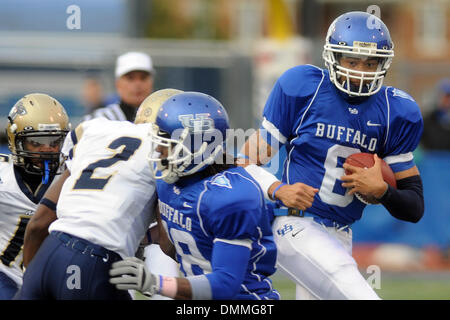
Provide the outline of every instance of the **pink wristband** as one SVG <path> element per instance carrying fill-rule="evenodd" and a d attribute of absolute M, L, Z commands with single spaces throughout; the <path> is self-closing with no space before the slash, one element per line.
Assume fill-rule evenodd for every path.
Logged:
<path fill-rule="evenodd" d="M 175 277 L 171 277 L 161 276 L 160 274 L 159 278 L 160 282 L 159 294 L 172 298 L 172 299 L 175 298 L 177 291 L 177 281 Z"/>

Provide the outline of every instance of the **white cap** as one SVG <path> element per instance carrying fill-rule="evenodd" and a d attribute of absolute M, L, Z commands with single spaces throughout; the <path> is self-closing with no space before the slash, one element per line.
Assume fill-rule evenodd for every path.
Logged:
<path fill-rule="evenodd" d="M 116 63 L 115 75 L 117 79 L 118 78 L 127 73 L 133 71 L 146 71 L 152 74 L 154 73 L 153 65 L 152 60 L 150 56 L 144 53 L 140 52 L 128 52 L 118 57 Z"/>

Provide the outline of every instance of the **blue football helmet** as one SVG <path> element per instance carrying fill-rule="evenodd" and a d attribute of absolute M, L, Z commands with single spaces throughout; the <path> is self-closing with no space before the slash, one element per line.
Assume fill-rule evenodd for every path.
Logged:
<path fill-rule="evenodd" d="M 377 16 L 364 12 L 348 12 L 336 18 L 330 26 L 327 33 L 323 54 L 323 58 L 330 74 L 330 79 L 338 89 L 352 96 L 369 96 L 375 94 L 381 89 L 385 75 L 391 64 L 394 53 L 393 49 L 394 45 L 390 36 L 389 31 L 384 23 Z M 347 68 L 340 65 L 340 58 L 343 56 L 365 59 L 370 58 L 377 58 L 379 62 L 376 72 L 370 72 L 358 71 Z M 349 78 L 359 79 L 359 86 L 351 83 Z"/>
<path fill-rule="evenodd" d="M 171 97 L 162 104 L 156 117 L 155 125 L 151 130 L 149 136 L 160 155 L 150 154 L 148 160 L 157 165 L 153 172 L 154 179 L 162 179 L 168 183 L 174 183 L 181 177 L 191 175 L 202 170 L 216 161 L 220 162 L 223 158 L 227 129 L 229 129 L 229 122 L 227 112 L 219 101 L 208 95 L 197 92 L 184 92 Z M 161 150 L 167 150 L 167 154 Z"/>

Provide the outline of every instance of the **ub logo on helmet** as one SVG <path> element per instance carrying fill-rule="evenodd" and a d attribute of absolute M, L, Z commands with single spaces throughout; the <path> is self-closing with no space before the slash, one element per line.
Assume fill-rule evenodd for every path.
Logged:
<path fill-rule="evenodd" d="M 214 129 L 214 122 L 210 117 L 209 119 L 209 114 L 205 113 L 206 114 L 196 114 L 194 119 L 194 114 L 183 115 L 179 115 L 179 117 L 178 117 L 182 124 L 184 128 L 188 128 L 190 133 L 203 133 L 212 132 Z"/>
<path fill-rule="evenodd" d="M 174 183 L 181 177 L 193 174 L 202 170 L 214 162 L 221 163 L 224 153 L 224 145 L 227 129 L 229 129 L 228 116 L 220 102 L 208 95 L 197 92 L 185 92 L 173 96 L 161 105 L 156 118 L 158 129 L 150 133 L 150 138 L 162 155 L 158 158 L 153 155 L 149 155 L 149 160 L 157 165 L 153 175 L 156 179 L 162 179 L 168 183 Z"/>
<path fill-rule="evenodd" d="M 19 167 L 23 168 L 27 173 L 39 175 L 43 175 L 43 182 L 48 181 L 49 176 L 60 173 L 60 150 L 65 137 L 70 129 L 70 125 L 68 116 L 63 106 L 55 99 L 49 95 L 38 93 L 35 93 L 26 95 L 17 101 L 10 111 L 8 117 L 8 122 L 6 130 L 8 138 L 8 146 L 12 154 L 14 164 Z"/>

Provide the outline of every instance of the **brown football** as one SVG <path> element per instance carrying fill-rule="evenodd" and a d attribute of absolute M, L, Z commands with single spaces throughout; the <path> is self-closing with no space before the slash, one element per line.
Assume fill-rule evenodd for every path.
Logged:
<path fill-rule="evenodd" d="M 369 168 L 373 166 L 374 164 L 373 154 L 367 153 L 356 153 L 351 155 L 346 159 L 345 163 L 349 164 L 356 167 Z M 384 181 L 396 189 L 396 180 L 393 172 L 389 165 L 381 158 L 381 164 L 382 174 Z M 366 204 L 379 204 L 379 201 L 373 197 L 364 196 L 358 193 L 355 193 L 355 196 L 362 202 Z M 350 173 L 346 170 L 346 174 Z"/>
<path fill-rule="evenodd" d="M 356 167 L 369 168 L 373 166 L 374 164 L 373 154 L 367 153 L 356 153 L 351 155 L 346 159 L 345 163 L 349 164 Z M 392 170 L 388 164 L 381 158 L 381 164 L 382 174 L 384 181 L 390 185 L 395 188 L 397 187 L 395 176 Z"/>

